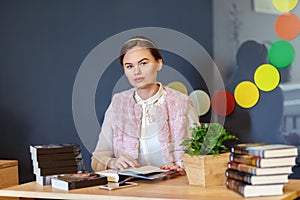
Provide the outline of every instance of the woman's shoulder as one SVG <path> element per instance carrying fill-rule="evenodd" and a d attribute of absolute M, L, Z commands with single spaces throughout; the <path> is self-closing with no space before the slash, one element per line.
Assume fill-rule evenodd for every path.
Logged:
<path fill-rule="evenodd" d="M 124 98 L 128 97 L 133 96 L 134 90 L 134 88 L 133 88 L 120 92 L 113 94 L 113 100 L 115 99 Z"/>
<path fill-rule="evenodd" d="M 179 91 L 174 89 L 167 86 L 164 86 L 164 88 L 166 92 L 166 97 L 169 98 L 178 98 L 184 100 L 188 100 L 189 98 L 189 96 Z"/>
<path fill-rule="evenodd" d="M 188 109 L 189 105 L 191 102 L 191 100 L 188 95 L 185 94 L 177 90 L 170 88 L 166 86 L 165 88 L 166 94 L 165 98 L 167 106 L 172 108 L 172 112 L 176 113 L 180 113 L 184 115 L 188 113 Z"/>

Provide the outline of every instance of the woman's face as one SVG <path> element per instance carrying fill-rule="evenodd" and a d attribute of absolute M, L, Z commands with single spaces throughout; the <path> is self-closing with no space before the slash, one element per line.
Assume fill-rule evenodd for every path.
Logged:
<path fill-rule="evenodd" d="M 134 47 L 125 54 L 123 60 L 123 66 L 125 74 L 127 77 L 130 83 L 133 87 L 142 89 L 152 85 L 154 82 L 156 85 L 157 71 L 159 71 L 162 67 L 162 61 L 161 59 L 157 61 L 148 49 L 140 47 Z"/>

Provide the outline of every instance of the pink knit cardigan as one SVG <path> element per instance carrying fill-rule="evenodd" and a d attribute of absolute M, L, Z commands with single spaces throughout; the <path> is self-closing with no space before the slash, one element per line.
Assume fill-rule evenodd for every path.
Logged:
<path fill-rule="evenodd" d="M 164 103 L 162 105 L 158 105 L 153 108 L 156 109 L 150 113 L 154 113 L 151 117 L 154 123 L 158 123 L 159 131 L 157 132 L 161 147 L 158 151 L 161 151 L 162 159 L 163 163 L 166 164 L 174 162 L 179 166 L 183 166 L 182 160 L 183 148 L 181 145 L 182 141 L 188 136 L 187 129 L 187 124 L 188 104 L 192 104 L 192 102 L 188 96 L 180 92 L 170 88 L 164 87 L 166 94 Z M 138 158 L 139 148 L 139 137 L 141 128 L 142 110 L 141 105 L 137 104 L 134 99 L 134 89 L 131 89 L 114 95 L 112 100 L 113 122 L 112 126 L 113 132 L 113 141 L 114 153 L 116 157 L 123 154 L 127 154 L 136 159 Z"/>

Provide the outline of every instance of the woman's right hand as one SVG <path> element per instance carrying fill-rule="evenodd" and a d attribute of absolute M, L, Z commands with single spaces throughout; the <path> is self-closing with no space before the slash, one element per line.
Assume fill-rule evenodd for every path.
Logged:
<path fill-rule="evenodd" d="M 109 165 L 108 163 L 109 168 L 119 170 L 121 170 L 133 167 L 140 167 L 140 166 L 137 161 L 130 156 L 126 154 L 124 154 L 117 158 L 113 158 L 109 163 Z"/>

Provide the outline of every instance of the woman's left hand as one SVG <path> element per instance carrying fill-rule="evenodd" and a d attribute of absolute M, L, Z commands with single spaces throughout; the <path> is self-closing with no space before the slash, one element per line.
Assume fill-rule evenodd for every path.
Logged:
<path fill-rule="evenodd" d="M 166 164 L 160 167 L 161 169 L 168 170 L 173 170 L 177 172 L 179 172 L 180 175 L 186 175 L 184 168 L 181 167 L 174 163 L 168 163 L 170 164 Z"/>

